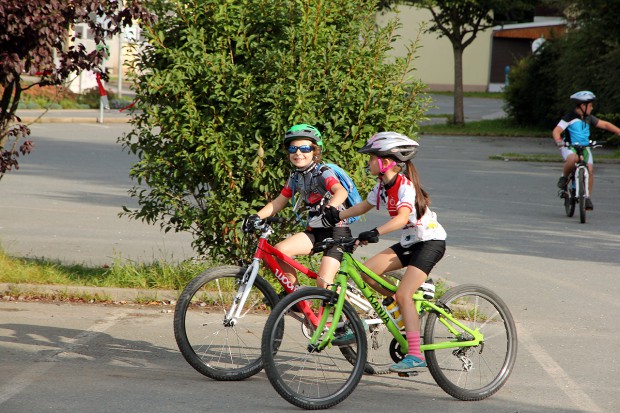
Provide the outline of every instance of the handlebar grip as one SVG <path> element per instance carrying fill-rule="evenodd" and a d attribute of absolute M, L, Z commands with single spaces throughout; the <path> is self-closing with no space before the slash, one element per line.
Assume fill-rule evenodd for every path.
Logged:
<path fill-rule="evenodd" d="M 320 243 L 322 244 L 317 245 L 311 249 L 310 255 L 318 253 L 323 252 L 327 249 L 327 245 L 324 244 L 324 243 Z"/>

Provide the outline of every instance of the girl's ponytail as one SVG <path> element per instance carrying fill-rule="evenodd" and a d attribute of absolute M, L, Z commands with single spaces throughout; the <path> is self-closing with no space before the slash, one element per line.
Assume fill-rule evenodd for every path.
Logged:
<path fill-rule="evenodd" d="M 412 161 L 410 159 L 406 164 L 406 175 L 413 185 L 416 192 L 416 198 L 415 203 L 416 215 L 418 219 L 422 217 L 426 211 L 427 207 L 431 205 L 431 200 L 429 194 L 425 191 L 421 185 L 418 173 Z"/>

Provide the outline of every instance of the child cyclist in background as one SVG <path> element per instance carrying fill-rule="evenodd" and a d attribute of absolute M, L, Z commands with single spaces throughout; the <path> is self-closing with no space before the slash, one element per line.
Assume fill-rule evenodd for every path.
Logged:
<path fill-rule="evenodd" d="M 565 161 L 562 175 L 559 179 L 557 185 L 561 190 L 565 190 L 567 185 L 568 177 L 575 168 L 575 165 L 578 160 L 576 152 L 574 148 L 565 147 L 565 142 L 584 146 L 590 144 L 590 126 L 599 128 L 620 135 L 620 128 L 609 122 L 599 119 L 591 114 L 596 97 L 591 91 L 579 91 L 570 96 L 571 101 L 575 107 L 573 111 L 563 117 L 552 132 L 552 137 L 560 149 L 562 157 Z M 588 192 L 591 197 L 594 178 L 593 169 L 593 156 L 589 147 L 584 150 L 584 159 L 587 165 L 590 178 Z M 586 210 L 593 210 L 593 204 L 589 196 L 586 200 Z"/>
<path fill-rule="evenodd" d="M 313 126 L 306 124 L 293 125 L 284 135 L 283 147 L 294 169 L 277 198 L 267 204 L 255 214 L 247 216 L 243 221 L 242 230 L 248 232 L 252 231 L 254 222 L 274 215 L 284 208 L 288 202 L 294 195 L 292 187 L 305 202 L 309 210 L 307 226 L 305 231 L 297 233 L 277 244 L 275 248 L 290 257 L 310 254 L 314 244 L 329 238 L 351 237 L 351 232 L 346 221 L 336 222 L 327 227 L 321 220 L 321 213 L 326 204 L 336 210 L 344 208 L 342 205 L 347 198 L 348 192 L 342 185 L 333 171 L 328 168 L 317 168 L 321 158 L 323 143 L 320 132 Z M 325 288 L 333 281 L 343 256 L 342 252 L 334 247 L 324 251 L 318 273 L 317 286 Z M 278 260 L 293 288 L 297 285 L 296 270 L 285 262 Z"/>
<path fill-rule="evenodd" d="M 412 297 L 428 276 L 434 266 L 444 256 L 446 233 L 443 228 L 437 221 L 436 215 L 429 209 L 430 199 L 427 193 L 421 187 L 417 172 L 412 161 L 418 149 L 418 143 L 404 135 L 394 132 L 381 132 L 374 135 L 358 152 L 370 155 L 368 166 L 370 173 L 378 177 L 379 181 L 368 195 L 366 201 L 341 211 L 335 208 L 325 208 L 324 219 L 328 223 L 338 224 L 342 219 L 363 214 L 374 208 L 387 210 L 391 219 L 379 227 L 359 234 L 358 239 L 363 244 L 377 241 L 378 237 L 397 230 L 402 230 L 400 241 L 369 259 L 365 264 L 370 270 L 379 275 L 405 267 L 406 271 L 398 287 L 395 297 L 404 321 L 408 346 L 408 354 L 399 362 L 389 367 L 392 372 L 408 372 L 427 365 L 420 349 L 420 321 Z M 366 281 L 385 296 L 391 293 L 365 277 Z"/>

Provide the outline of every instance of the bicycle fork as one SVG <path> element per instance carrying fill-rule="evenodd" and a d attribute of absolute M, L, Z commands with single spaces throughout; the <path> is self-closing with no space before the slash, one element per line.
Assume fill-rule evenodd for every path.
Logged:
<path fill-rule="evenodd" d="M 225 327 L 233 327 L 241 316 L 241 312 L 255 281 L 259 269 L 260 259 L 254 258 L 251 265 L 246 270 L 240 281 L 240 284 L 231 306 L 225 316 L 223 323 Z"/>
<path fill-rule="evenodd" d="M 588 198 L 589 196 L 589 190 L 588 186 L 589 180 L 589 172 L 587 167 L 583 166 L 580 166 L 576 169 L 575 174 L 575 195 L 577 199 L 578 199 L 580 195 L 580 187 L 578 182 L 579 176 L 579 170 L 583 169 L 584 175 L 584 197 Z"/>

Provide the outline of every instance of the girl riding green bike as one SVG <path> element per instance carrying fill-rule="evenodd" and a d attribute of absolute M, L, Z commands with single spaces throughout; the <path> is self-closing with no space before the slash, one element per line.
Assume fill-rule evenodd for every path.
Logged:
<path fill-rule="evenodd" d="M 390 366 L 390 371 L 404 373 L 426 366 L 426 362 L 420 350 L 420 320 L 411 297 L 425 281 L 433 268 L 444 255 L 446 232 L 437 220 L 436 214 L 430 210 L 430 197 L 422 187 L 415 167 L 412 161 L 416 154 L 419 146 L 417 142 L 397 132 L 380 132 L 371 137 L 359 152 L 371 155 L 367 166 L 371 174 L 377 176 L 379 181 L 368 195 L 366 201 L 345 210 L 326 208 L 324 212 L 325 221 L 333 225 L 349 217 L 363 214 L 374 208 L 387 210 L 391 219 L 379 227 L 360 233 L 358 238 L 362 244 L 394 231 L 402 230 L 400 242 L 395 244 L 369 259 L 364 265 L 377 275 L 407 267 L 396 292 L 395 298 L 404 322 L 409 353 L 401 361 Z M 376 290 L 387 296 L 392 296 L 391 292 L 383 288 L 372 280 L 365 278 Z"/>

